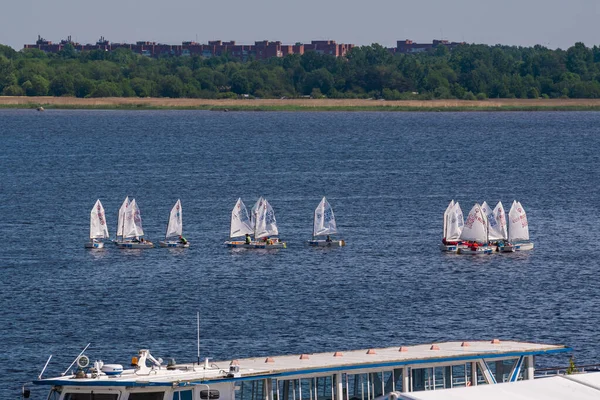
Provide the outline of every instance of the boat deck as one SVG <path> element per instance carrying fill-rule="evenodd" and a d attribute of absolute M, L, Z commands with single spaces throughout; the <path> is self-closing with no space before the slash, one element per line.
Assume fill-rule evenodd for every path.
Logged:
<path fill-rule="evenodd" d="M 511 341 L 494 341 L 450 342 L 420 345 L 296 355 L 272 356 L 210 362 L 210 366 L 206 369 L 203 364 L 179 364 L 173 369 L 163 365 L 159 369 L 155 367 L 149 374 L 139 375 L 139 371 L 125 370 L 121 375 L 109 376 L 102 374 L 96 377 L 76 378 L 71 376 L 43 379 L 33 382 L 40 385 L 115 386 L 143 385 L 148 386 L 170 386 L 175 382 L 196 382 L 211 383 L 268 378 L 291 377 L 300 377 L 304 375 L 329 374 L 345 371 L 365 371 L 407 366 L 437 366 L 463 363 L 480 359 L 493 360 L 500 360 L 504 358 L 567 352 L 572 350 L 564 346 Z M 229 373 L 231 365 L 239 367 L 239 372 L 234 375 Z"/>

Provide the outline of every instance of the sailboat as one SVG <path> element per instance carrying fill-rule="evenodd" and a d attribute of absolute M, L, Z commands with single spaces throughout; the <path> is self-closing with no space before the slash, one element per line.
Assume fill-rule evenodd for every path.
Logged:
<path fill-rule="evenodd" d="M 442 244 L 439 245 L 442 252 L 457 252 L 460 247 L 467 247 L 461 243 L 461 234 L 464 224 L 464 220 L 463 213 L 460 207 L 459 202 L 455 202 L 452 200 L 444 213 L 443 235 Z"/>
<path fill-rule="evenodd" d="M 229 247 L 245 247 L 249 248 L 254 247 L 254 243 L 252 241 L 250 236 L 254 233 L 251 220 L 246 207 L 241 198 L 238 199 L 231 213 L 230 232 L 230 238 L 232 239 L 245 236 L 247 241 L 239 241 L 232 240 L 224 242 Z"/>
<path fill-rule="evenodd" d="M 338 233 L 337 232 L 335 217 L 331 206 L 324 196 L 323 198 L 317 207 L 314 212 L 313 231 L 313 238 L 308 243 L 312 246 L 331 246 L 338 247 L 345 246 L 345 241 L 340 239 L 331 239 L 330 235 Z M 320 236 L 326 236 L 326 239 L 316 239 Z"/>
<path fill-rule="evenodd" d="M 130 203 L 127 204 L 124 202 L 125 207 L 123 216 L 122 227 L 120 227 L 122 236 L 116 243 L 119 248 L 128 249 L 142 249 L 153 248 L 154 244 L 143 237 L 144 233 L 142 225 L 141 215 L 139 207 L 138 207 L 135 199 L 132 199 Z"/>
<path fill-rule="evenodd" d="M 516 251 L 524 251 L 533 249 L 534 245 L 529 239 L 528 220 L 525 211 L 520 202 L 514 200 L 509 212 L 508 235 L 508 239 Z"/>
<path fill-rule="evenodd" d="M 182 235 L 183 232 L 182 227 L 182 210 L 181 201 L 178 199 L 174 206 L 172 208 L 170 212 L 169 220 L 168 222 L 164 241 L 159 241 L 159 247 L 182 248 L 188 248 L 190 244 Z"/>
<path fill-rule="evenodd" d="M 101 239 L 109 239 L 109 234 L 106 222 L 105 211 L 99 199 L 98 199 L 95 204 L 91 211 L 90 218 L 90 241 L 85 244 L 85 248 L 99 249 L 104 247 L 104 243 Z"/>
<path fill-rule="evenodd" d="M 482 205 L 482 210 L 486 215 L 488 222 L 488 235 L 489 243 L 496 252 L 514 252 L 514 247 L 509 243 L 508 238 L 505 210 L 500 200 L 492 211 L 485 201 Z"/>
<path fill-rule="evenodd" d="M 116 237 L 114 241 L 115 244 L 118 245 L 118 243 L 123 241 L 123 229 L 127 208 L 129 207 L 130 203 L 128 196 L 127 196 L 122 204 L 119 209 L 118 216 L 117 228 Z"/>
<path fill-rule="evenodd" d="M 492 249 L 488 244 L 488 226 L 487 217 L 483 212 L 480 205 L 477 202 L 470 211 L 461 233 L 461 241 L 469 242 L 468 247 L 458 249 L 459 254 L 479 255 L 492 253 Z"/>

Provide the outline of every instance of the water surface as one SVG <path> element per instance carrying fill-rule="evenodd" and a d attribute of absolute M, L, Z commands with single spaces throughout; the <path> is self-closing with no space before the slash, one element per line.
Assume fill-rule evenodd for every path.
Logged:
<path fill-rule="evenodd" d="M 183 362 L 196 360 L 196 312 L 201 315 L 201 355 L 217 359 L 367 348 L 451 340 L 508 339 L 563 343 L 573 347 L 577 363 L 599 362 L 596 331 L 600 323 L 598 293 L 599 182 L 600 114 L 583 112 L 489 113 L 303 113 L 176 111 L 62 111 L 0 110 L 0 341 L 4 357 L 0 373 L 0 398 L 17 398 L 22 383 L 36 378 L 50 354 L 54 355 L 45 375 L 61 374 L 88 342 L 90 358 L 126 364 L 140 348 L 150 348 L 154 355 Z M 459 200 L 466 215 L 473 203 L 486 201 L 493 207 L 500 199 L 508 209 L 515 198 L 527 209 L 534 252 L 471 258 L 439 253 L 443 214 L 450 199 Z M 99 197 L 105 206 L 110 231 L 114 235 L 118 208 L 126 195 L 137 198 L 148 238 L 157 242 L 164 233 L 170 208 L 179 197 L 183 204 L 184 233 L 193 246 L 187 250 L 121 251 L 111 246 L 102 251 L 84 251 L 91 207 Z M 289 242 L 283 251 L 232 251 L 222 246 L 228 235 L 230 212 L 239 196 L 250 207 L 262 194 L 274 207 L 282 238 Z M 312 249 L 303 244 L 310 238 L 313 211 L 323 195 L 328 197 L 347 247 L 340 249 Z M 552 364 L 567 364 L 564 357 L 548 361 Z"/>

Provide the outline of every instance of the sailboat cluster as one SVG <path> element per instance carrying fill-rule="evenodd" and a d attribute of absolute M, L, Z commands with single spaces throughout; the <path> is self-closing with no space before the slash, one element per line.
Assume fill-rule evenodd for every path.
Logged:
<path fill-rule="evenodd" d="M 140 210 L 135 199 L 130 200 L 127 196 L 119 210 L 116 238 L 113 242 L 118 248 L 127 249 L 142 249 L 153 248 L 154 244 L 150 241 L 145 239 Z M 189 247 L 189 243 L 182 235 L 183 228 L 182 223 L 182 214 L 181 201 L 177 200 L 171 210 L 164 240 L 159 241 L 159 247 L 173 247 L 185 248 Z M 85 244 L 85 248 L 98 249 L 104 247 L 104 242 L 110 239 L 106 221 L 105 212 L 100 200 L 97 201 L 91 211 L 90 220 L 90 241 Z"/>
<path fill-rule="evenodd" d="M 230 240 L 225 242 L 227 247 L 238 248 L 258 249 L 287 248 L 287 243 L 279 239 L 279 232 L 273 208 L 267 200 L 261 196 L 254 205 L 249 214 L 245 205 L 241 198 L 238 199 L 231 213 Z M 338 239 L 332 239 L 331 235 L 337 233 L 337 228 L 333 211 L 328 201 L 324 197 L 315 210 L 313 225 L 313 238 L 308 243 L 313 246 L 344 246 L 346 241 Z M 243 236 L 245 240 L 232 240 Z M 318 239 L 325 235 L 326 239 Z"/>
<path fill-rule="evenodd" d="M 227 247 L 240 248 L 274 249 L 287 247 L 287 243 L 279 239 L 279 232 L 273 208 L 265 198 L 259 197 L 249 214 L 241 198 L 236 203 L 231 214 L 230 239 L 244 237 L 243 241 L 230 240 L 225 242 Z M 116 246 L 123 249 L 142 249 L 153 248 L 154 244 L 145 238 L 140 210 L 135 199 L 130 200 L 127 196 L 119 210 L 116 237 L 113 241 Z M 340 239 L 333 239 L 331 235 L 338 233 L 333 209 L 324 196 L 314 212 L 313 231 L 312 239 L 307 242 L 313 246 L 345 246 L 345 241 Z M 182 235 L 183 230 L 181 200 L 177 201 L 171 210 L 164 240 L 159 241 L 159 247 L 180 248 L 187 248 L 190 244 Z M 106 221 L 105 212 L 99 199 L 91 210 L 90 221 L 90 241 L 85 244 L 85 248 L 98 249 L 104 247 L 104 243 L 110 239 Z"/>
<path fill-rule="evenodd" d="M 527 217 L 524 209 L 520 202 L 514 200 L 508 215 L 508 223 L 503 205 L 500 201 L 492 210 L 485 201 L 481 206 L 477 202 L 469 213 L 465 222 L 459 203 L 452 200 L 444 213 L 443 236 L 440 248 L 443 252 L 449 252 L 474 255 L 487 254 L 494 252 L 509 252 L 529 250 L 533 249 L 533 243 L 529 239 L 529 231 Z"/>

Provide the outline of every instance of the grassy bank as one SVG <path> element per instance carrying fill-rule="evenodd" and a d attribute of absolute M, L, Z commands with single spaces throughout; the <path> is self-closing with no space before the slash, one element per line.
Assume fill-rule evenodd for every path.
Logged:
<path fill-rule="evenodd" d="M 7 97 L 0 97 L 0 108 L 35 109 L 41 107 L 45 109 L 104 109 L 127 110 L 164 110 L 168 109 L 183 110 L 242 111 L 373 111 L 397 112 L 416 111 L 441 112 L 474 111 L 600 111 L 600 99 L 501 99 L 477 101 L 447 100 L 415 101 L 400 101 L 316 99 L 287 99 L 283 100 L 273 99 L 240 100 L 236 99 L 219 100 L 203 99 L 136 98 L 108 98 L 86 99 L 67 97 Z"/>

